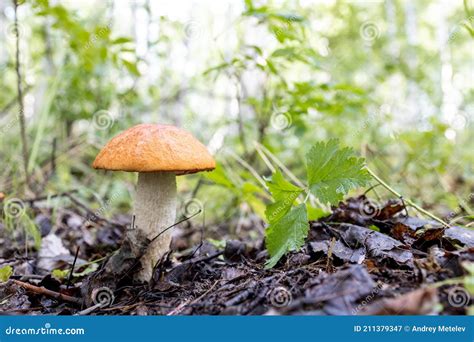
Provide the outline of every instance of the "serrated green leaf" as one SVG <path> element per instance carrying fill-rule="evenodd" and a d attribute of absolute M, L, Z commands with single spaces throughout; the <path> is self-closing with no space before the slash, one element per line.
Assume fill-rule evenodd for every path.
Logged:
<path fill-rule="evenodd" d="M 7 282 L 13 273 L 13 268 L 10 266 L 8 265 L 1 268 L 0 269 L 0 282 Z"/>
<path fill-rule="evenodd" d="M 272 196 L 274 200 L 273 204 L 268 205 L 265 211 L 265 215 L 269 223 L 275 222 L 282 218 L 290 209 L 297 197 L 302 193 L 303 189 L 300 188 L 294 185 L 285 179 L 282 174 L 278 169 L 272 176 L 271 180 L 267 181 L 266 183 Z"/>
<path fill-rule="evenodd" d="M 266 231 L 266 247 L 271 257 L 266 264 L 266 268 L 271 268 L 276 265 L 280 258 L 287 252 L 297 250 L 302 247 L 309 230 L 309 226 L 305 204 L 301 204 L 295 207 L 279 220 L 270 224 Z"/>
<path fill-rule="evenodd" d="M 339 143 L 337 139 L 331 139 L 327 143 L 321 142 L 315 144 L 307 154 L 307 172 L 308 182 L 311 193 L 319 199 L 323 203 L 336 204 L 352 189 L 366 185 L 370 181 L 370 176 L 364 168 L 365 159 L 354 156 L 354 151 L 350 148 L 339 148 Z"/>
<path fill-rule="evenodd" d="M 297 192 L 303 190 L 299 187 L 294 185 L 285 179 L 282 174 L 280 170 L 277 170 L 272 176 L 272 178 L 266 182 L 272 195 L 275 199 L 279 199 L 281 195 L 285 196 L 284 192 Z"/>

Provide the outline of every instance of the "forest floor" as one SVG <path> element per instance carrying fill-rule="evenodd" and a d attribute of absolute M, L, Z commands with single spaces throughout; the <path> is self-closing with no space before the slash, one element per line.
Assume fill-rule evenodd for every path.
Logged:
<path fill-rule="evenodd" d="M 117 278 L 112 291 L 106 285 L 95 282 L 94 301 L 85 297 L 84 288 L 90 286 L 109 255 L 119 247 L 130 217 L 121 216 L 109 221 L 100 217 L 86 225 L 83 218 L 91 213 L 78 201 L 75 206 L 56 214 L 53 222 L 51 211 L 31 202 L 36 217 L 35 221 L 41 227 L 42 245 L 38 252 L 26 251 L 24 244 L 17 244 L 22 238 L 22 232 L 5 232 L 5 227 L 1 227 L 0 249 L 2 253 L 0 267 L 11 265 L 14 271 L 8 282 L 0 283 L 0 310 L 3 314 L 118 315 L 290 315 L 419 314 L 466 314 L 472 299 L 465 287 L 472 276 L 465 267 L 467 263 L 474 261 L 474 230 L 455 226 L 445 227 L 436 222 L 409 216 L 402 202 L 392 201 L 372 212 L 361 214 L 359 209 L 368 199 L 362 196 L 339 204 L 330 216 L 310 223 L 310 232 L 303 250 L 286 255 L 274 269 L 265 269 L 264 264 L 268 256 L 262 239 L 250 238 L 253 226 L 243 231 L 241 240 L 226 240 L 210 243 L 202 233 L 208 228 L 186 222 L 176 228 L 172 251 L 163 258 L 155 269 L 154 278 L 150 284 L 134 284 L 127 275 Z M 222 237 L 228 227 L 221 225 Z M 74 273 L 68 272 L 74 262 Z"/>

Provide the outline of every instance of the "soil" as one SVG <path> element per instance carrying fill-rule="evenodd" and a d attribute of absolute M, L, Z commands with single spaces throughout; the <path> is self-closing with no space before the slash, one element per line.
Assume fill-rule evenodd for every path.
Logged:
<path fill-rule="evenodd" d="M 1 268 L 10 264 L 15 271 L 8 282 L 0 283 L 0 309 L 3 314 L 106 315 L 303 315 L 426 314 L 465 315 L 473 300 L 463 285 L 468 274 L 465 263 L 474 261 L 474 231 L 463 227 L 445 227 L 436 222 L 410 216 L 401 201 L 390 201 L 380 208 L 367 206 L 372 202 L 363 195 L 339 204 L 330 216 L 310 223 L 310 232 L 303 250 L 288 254 L 272 269 L 265 269 L 267 255 L 262 237 L 255 238 L 255 232 L 262 232 L 262 222 L 253 219 L 239 233 L 240 239 L 208 239 L 207 232 L 214 231 L 213 235 L 224 236 L 230 224 L 204 228 L 187 221 L 175 228 L 172 250 L 155 267 L 153 280 L 148 284 L 135 284 L 132 275 L 140 264 L 135 259 L 114 270 L 113 276 L 107 275 L 107 261 L 120 246 L 122 237 L 130 222 L 130 217 L 121 216 L 108 220 L 96 216 L 90 217 L 84 206 L 74 205 L 55 214 L 56 220 L 52 223 L 52 210 L 31 202 L 37 225 L 41 228 L 42 246 L 37 252 L 29 246 L 21 232 L 7 232 L 5 227 L 0 227 Z M 74 263 L 74 274 L 69 272 Z"/>

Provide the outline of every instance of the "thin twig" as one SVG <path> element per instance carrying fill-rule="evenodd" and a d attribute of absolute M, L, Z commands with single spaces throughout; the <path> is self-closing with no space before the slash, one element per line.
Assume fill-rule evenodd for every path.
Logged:
<path fill-rule="evenodd" d="M 198 302 L 211 292 L 219 282 L 219 280 L 216 280 L 212 286 L 204 293 L 200 296 L 191 302 L 190 305 L 192 305 Z"/>
<path fill-rule="evenodd" d="M 188 220 L 189 220 L 198 215 L 202 212 L 201 208 L 199 211 L 188 217 L 186 217 L 181 220 L 177 222 L 172 225 L 168 226 L 167 228 L 162 231 L 152 239 L 151 238 L 150 244 L 167 231 L 172 228 Z"/>
<path fill-rule="evenodd" d="M 123 279 L 139 264 L 140 260 L 145 254 L 148 249 L 148 245 L 149 246 L 157 239 L 163 234 L 170 229 L 186 221 L 191 219 L 196 216 L 202 212 L 202 210 L 199 210 L 199 211 L 192 215 L 188 217 L 186 217 L 179 221 L 169 226 L 162 231 L 153 238 L 152 238 L 148 244 L 144 249 L 141 254 L 136 257 L 137 260 L 132 265 L 119 279 L 119 281 Z"/>
<path fill-rule="evenodd" d="M 25 180 L 26 190 L 30 189 L 30 179 L 28 169 L 28 148 L 26 132 L 26 126 L 24 112 L 23 93 L 21 72 L 20 59 L 20 35 L 18 25 L 18 0 L 13 0 L 14 4 L 14 23 L 16 42 L 16 46 L 15 67 L 17 78 L 17 87 L 19 110 L 18 117 L 20 125 L 20 131 L 22 143 L 23 164 L 25 175 Z"/>
<path fill-rule="evenodd" d="M 55 137 L 54 136 L 52 144 L 51 159 L 51 172 L 49 176 L 53 176 L 56 171 L 56 158 L 57 142 L 57 138 Z"/>
<path fill-rule="evenodd" d="M 373 190 L 375 191 L 374 189 L 378 186 L 382 185 L 379 183 L 376 184 L 371 186 L 366 190 L 365 190 L 363 194 L 364 196 L 368 194 L 367 193 Z"/>
<path fill-rule="evenodd" d="M 189 299 L 181 304 L 177 307 L 168 313 L 167 316 L 171 316 L 179 314 L 185 307 L 189 307 L 200 301 L 203 298 L 212 291 L 219 282 L 219 280 L 216 280 L 213 285 L 201 295 L 197 298 L 193 300 Z"/>
<path fill-rule="evenodd" d="M 193 258 L 196 253 L 201 249 L 204 243 L 203 241 L 205 224 L 205 211 L 204 207 L 202 211 L 203 213 L 203 218 L 202 225 L 200 229 L 200 242 L 196 248 L 194 250 L 190 256 L 189 259 Z"/>
<path fill-rule="evenodd" d="M 99 303 L 78 312 L 73 316 L 78 316 L 87 315 L 98 309 L 102 308 L 104 305 L 103 303 Z"/>
<path fill-rule="evenodd" d="M 178 305 L 175 309 L 171 310 L 167 315 L 168 316 L 172 316 L 177 314 L 182 311 L 183 308 L 189 304 L 190 304 L 191 300 L 191 298 L 187 300 Z"/>
<path fill-rule="evenodd" d="M 80 246 L 78 246 L 76 250 L 76 251 L 73 263 L 68 277 L 66 288 L 68 289 L 70 285 L 72 277 L 76 263 L 78 257 L 79 249 L 80 251 Z"/>
<path fill-rule="evenodd" d="M 263 187 L 266 190 L 268 190 L 268 187 L 265 182 L 255 169 L 244 160 L 237 155 L 237 154 L 232 151 L 229 150 L 228 152 L 231 157 L 232 157 L 240 164 L 250 172 Z"/>
<path fill-rule="evenodd" d="M 369 174 L 385 188 L 393 194 L 399 198 L 403 198 L 404 202 L 418 211 L 427 216 L 438 222 L 444 226 L 448 228 L 451 226 L 438 217 L 422 208 L 410 200 L 403 197 L 402 195 L 392 188 L 372 171 L 367 166 L 366 168 Z"/>
<path fill-rule="evenodd" d="M 39 294 L 48 296 L 53 298 L 58 299 L 75 304 L 80 305 L 83 303 L 82 299 L 74 297 L 57 292 L 47 289 L 43 287 L 39 287 L 34 285 L 17 280 L 12 280 L 13 283 L 26 289 L 32 292 Z"/>
<path fill-rule="evenodd" d="M 276 172 L 276 169 L 271 163 L 267 157 L 261 149 L 258 143 L 256 142 L 254 142 L 257 152 L 261 158 L 273 174 L 274 173 Z"/>
<path fill-rule="evenodd" d="M 306 188 L 306 187 L 289 169 L 272 153 L 263 145 L 256 141 L 255 142 L 256 146 L 257 146 L 262 149 L 261 150 L 267 154 L 270 159 L 292 180 L 295 184 L 302 188 Z"/>
<path fill-rule="evenodd" d="M 336 241 L 336 238 L 334 237 L 331 238 L 330 244 L 328 248 L 327 256 L 326 271 L 329 271 L 332 263 L 332 256 Z"/>
<path fill-rule="evenodd" d="M 11 108 L 12 107 L 13 107 L 16 102 L 18 102 L 17 96 L 16 96 L 10 100 L 4 107 L 0 109 L 0 116 L 6 115 Z M 23 90 L 23 94 L 24 94 L 28 93 L 31 89 L 32 87 L 28 85 L 26 85 L 26 86 Z"/>

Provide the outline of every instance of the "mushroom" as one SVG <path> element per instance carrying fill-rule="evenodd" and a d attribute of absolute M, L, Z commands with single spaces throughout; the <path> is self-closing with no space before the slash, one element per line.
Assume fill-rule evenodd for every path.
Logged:
<path fill-rule="evenodd" d="M 153 269 L 158 260 L 169 250 L 171 239 L 170 230 L 163 231 L 175 223 L 177 199 L 176 176 L 204 171 L 209 171 L 215 169 L 215 162 L 204 145 L 186 131 L 170 125 L 148 124 L 140 124 L 125 131 L 111 139 L 99 153 L 93 163 L 92 168 L 119 171 L 138 172 L 138 180 L 134 202 L 134 208 L 135 226 L 126 234 L 130 238 L 134 228 L 151 240 L 156 239 L 150 243 L 140 261 L 142 268 L 136 275 L 136 279 L 143 281 L 149 281 L 152 277 Z"/>

